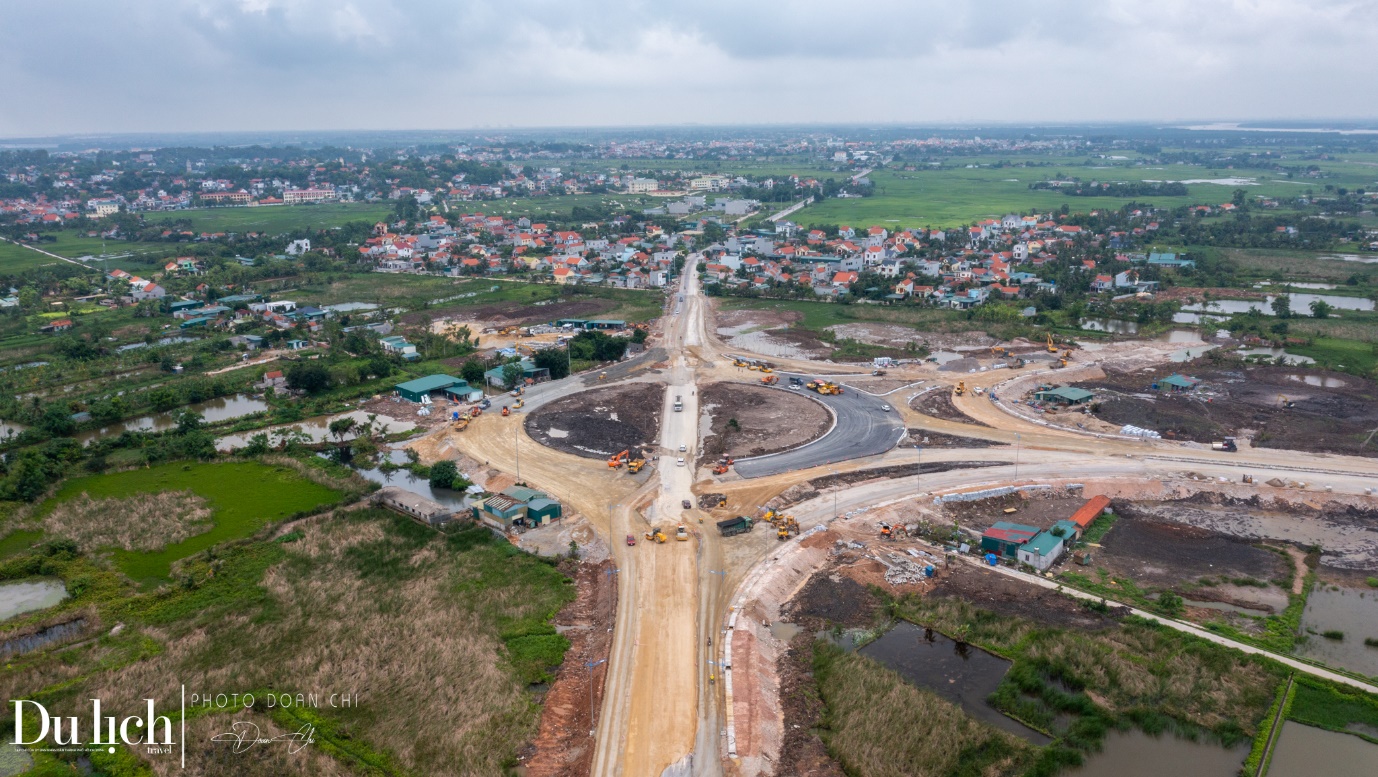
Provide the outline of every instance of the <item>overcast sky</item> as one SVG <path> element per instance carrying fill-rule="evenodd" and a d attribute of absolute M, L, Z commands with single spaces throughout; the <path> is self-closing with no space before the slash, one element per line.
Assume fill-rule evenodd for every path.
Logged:
<path fill-rule="evenodd" d="M 1375 0 L 468 0 L 3 0 L 0 4 L 0 136 L 137 131 L 463 128 L 521 126 L 772 123 L 1175 121 L 1185 119 L 1374 118 L 1378 113 L 1378 10 Z"/>

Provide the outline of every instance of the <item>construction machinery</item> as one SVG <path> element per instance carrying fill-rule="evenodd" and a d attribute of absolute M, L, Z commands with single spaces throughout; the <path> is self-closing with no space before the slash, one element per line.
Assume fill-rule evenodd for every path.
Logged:
<path fill-rule="evenodd" d="M 658 528 L 655 528 L 645 533 L 645 539 L 661 544 L 665 543 L 667 539 L 666 535 Z"/>
<path fill-rule="evenodd" d="M 627 465 L 628 471 L 631 474 L 638 474 L 644 467 L 647 461 L 643 458 L 639 458 L 628 461 Z"/>
<path fill-rule="evenodd" d="M 1280 406 L 1285 409 L 1290 409 L 1295 406 L 1295 402 L 1287 398 L 1286 396 L 1279 394 L 1279 398 Z"/>
<path fill-rule="evenodd" d="M 1065 361 L 1071 360 L 1073 356 L 1073 353 L 1071 349 L 1067 349 L 1063 351 L 1061 358 Z"/>
<path fill-rule="evenodd" d="M 1058 353 L 1058 349 L 1055 345 L 1051 334 L 1047 334 L 1047 340 L 1046 349 L 1048 353 Z"/>
<path fill-rule="evenodd" d="M 730 467 L 734 462 L 734 458 L 724 455 L 713 468 L 713 473 L 719 475 L 727 473 Z"/>
<path fill-rule="evenodd" d="M 455 431 L 464 431 L 468 426 L 470 422 L 470 419 L 466 417 L 462 417 L 455 420 L 453 427 Z"/>
<path fill-rule="evenodd" d="M 960 381 L 957 385 L 954 390 L 955 396 L 962 396 L 966 393 L 966 389 L 964 381 Z"/>
<path fill-rule="evenodd" d="M 686 528 L 683 524 L 679 524 L 676 531 L 675 537 L 677 541 L 686 541 L 690 538 Z"/>
<path fill-rule="evenodd" d="M 501 416 L 506 417 L 510 415 L 510 410 L 508 406 L 504 406 L 501 411 Z"/>
<path fill-rule="evenodd" d="M 777 539 L 781 541 L 787 540 L 790 536 L 799 534 L 799 527 L 797 522 L 792 515 L 785 515 L 781 516 L 777 516 L 775 523 L 777 535 Z"/>
<path fill-rule="evenodd" d="M 773 370 L 770 366 L 762 365 L 760 369 L 761 373 L 769 374 L 773 372 Z"/>
<path fill-rule="evenodd" d="M 880 536 L 886 540 L 894 540 L 894 533 L 891 526 L 886 523 L 880 523 Z"/>
<path fill-rule="evenodd" d="M 1218 442 L 1213 442 L 1211 446 L 1212 450 L 1226 452 L 1238 452 L 1236 437 L 1230 437 L 1224 437 L 1222 441 Z"/>
<path fill-rule="evenodd" d="M 745 367 L 749 364 L 745 361 L 740 359 L 734 358 L 733 365 L 737 367 Z"/>
<path fill-rule="evenodd" d="M 624 450 L 608 459 L 608 464 L 609 468 L 618 468 L 624 464 L 629 459 L 629 450 Z"/>
<path fill-rule="evenodd" d="M 471 415 L 475 418 L 481 415 L 484 409 L 480 406 L 475 406 L 470 411 Z"/>
<path fill-rule="evenodd" d="M 760 381 L 762 385 L 776 385 L 778 382 L 778 376 L 774 375 L 768 375 L 762 377 Z"/>
<path fill-rule="evenodd" d="M 722 536 L 726 537 L 749 532 L 752 530 L 753 522 L 749 516 L 737 516 L 737 517 L 717 522 L 717 526 Z"/>
<path fill-rule="evenodd" d="M 990 350 L 993 356 L 1009 356 L 1009 351 L 1006 347 L 1000 346 L 992 346 Z"/>
<path fill-rule="evenodd" d="M 524 398 L 520 398 L 512 405 L 513 409 L 520 409 L 524 407 Z"/>
<path fill-rule="evenodd" d="M 748 364 L 748 370 L 753 371 L 758 371 L 762 368 L 756 364 Z"/>
<path fill-rule="evenodd" d="M 600 372 L 598 378 L 599 382 L 600 381 L 606 380 L 607 376 L 606 372 Z"/>

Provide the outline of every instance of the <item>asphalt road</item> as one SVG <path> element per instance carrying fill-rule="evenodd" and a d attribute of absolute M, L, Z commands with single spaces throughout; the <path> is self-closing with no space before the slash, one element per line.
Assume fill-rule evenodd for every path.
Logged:
<path fill-rule="evenodd" d="M 755 478 L 884 453 L 896 445 L 905 426 L 899 412 L 882 410 L 885 400 L 854 390 L 849 390 L 840 396 L 809 394 L 814 398 L 829 406 L 836 415 L 836 424 L 830 432 L 805 446 L 777 454 L 749 459 L 739 459 L 733 467 L 742 478 Z"/>

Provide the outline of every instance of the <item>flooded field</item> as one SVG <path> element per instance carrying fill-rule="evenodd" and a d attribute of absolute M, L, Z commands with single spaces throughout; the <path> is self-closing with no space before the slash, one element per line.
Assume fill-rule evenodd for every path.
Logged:
<path fill-rule="evenodd" d="M 218 438 L 215 445 L 219 451 L 228 451 L 247 446 L 251 437 L 261 433 L 267 434 L 271 441 L 276 442 L 276 436 L 288 430 L 298 429 L 310 443 L 323 442 L 330 438 L 329 425 L 334 420 L 345 417 L 352 417 L 358 425 L 368 424 L 368 413 L 361 409 L 342 414 L 315 416 L 293 424 L 286 424 Z M 409 431 L 416 428 L 416 424 L 409 421 L 392 419 L 380 416 L 377 423 L 386 425 L 389 433 Z M 352 435 L 347 435 L 345 439 L 352 439 Z"/>
<path fill-rule="evenodd" d="M 457 511 L 468 507 L 472 504 L 464 492 L 442 488 L 438 489 L 432 488 L 428 478 L 419 477 L 407 469 L 397 469 L 385 472 L 381 467 L 364 468 L 352 467 L 357 474 L 366 479 L 384 486 L 394 486 L 426 498 Z M 390 451 L 389 460 L 394 464 L 405 464 L 408 458 L 400 451 Z"/>
<path fill-rule="evenodd" d="M 20 614 L 48 608 L 61 602 L 67 595 L 64 584 L 57 580 L 30 580 L 0 584 L 0 621 L 7 620 Z"/>
<path fill-rule="evenodd" d="M 182 412 L 192 412 L 200 414 L 208 424 L 231 420 L 270 409 L 265 401 L 242 394 L 210 400 L 163 412 L 134 419 L 110 426 L 79 433 L 73 437 L 84 445 L 104 437 L 118 435 L 126 431 L 145 431 L 160 432 L 175 427 Z"/>
<path fill-rule="evenodd" d="M 1192 741 L 1168 735 L 1155 737 L 1138 730 L 1128 732 L 1112 731 L 1106 737 L 1101 752 L 1088 757 L 1082 767 L 1065 773 L 1073 777 L 1191 777 L 1235 777 L 1248 753 L 1250 746 L 1246 743 L 1231 749 L 1226 749 L 1216 744 Z"/>
<path fill-rule="evenodd" d="M 1369 311 L 1375 310 L 1373 301 L 1362 297 L 1304 293 L 1292 293 L 1287 295 L 1293 314 L 1307 314 L 1313 301 L 1322 301 L 1339 310 Z M 1271 295 L 1263 300 L 1216 300 L 1181 307 L 1183 312 L 1225 315 L 1247 313 L 1252 309 L 1269 316 L 1273 315 L 1272 303 L 1277 298 Z"/>
<path fill-rule="evenodd" d="M 1308 598 L 1302 618 L 1302 627 L 1310 636 L 1297 650 L 1297 654 L 1334 666 L 1370 676 L 1378 676 L 1378 648 L 1365 645 L 1365 639 L 1378 640 L 1378 589 L 1367 590 L 1343 588 L 1322 585 L 1315 588 Z M 1339 632 L 1342 636 L 1339 640 L 1321 636 L 1326 632 Z"/>
<path fill-rule="evenodd" d="M 902 621 L 880 638 L 860 649 L 860 653 L 897 672 L 908 681 L 960 706 L 971 717 L 1039 745 L 1049 744 L 1050 738 L 1006 716 L 988 704 L 985 700 L 1000 684 L 1010 665 L 1009 661 L 964 643 L 958 643 L 939 633 Z"/>
<path fill-rule="evenodd" d="M 1269 777 L 1370 777 L 1378 772 L 1378 746 L 1359 737 L 1325 730 L 1287 720 L 1283 726 L 1276 745 L 1268 772 Z"/>

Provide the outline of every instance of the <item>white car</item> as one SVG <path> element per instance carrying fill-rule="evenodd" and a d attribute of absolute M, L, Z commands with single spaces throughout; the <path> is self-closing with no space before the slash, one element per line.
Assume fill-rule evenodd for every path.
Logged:
<path fill-rule="evenodd" d="M 881 409 L 884 411 L 889 412 L 893 409 L 890 405 L 886 404 L 882 404 Z"/>
<path fill-rule="evenodd" d="M 687 445 L 685 444 L 680 444 L 678 448 L 679 452 L 687 452 Z"/>
<path fill-rule="evenodd" d="M 677 466 L 685 466 L 685 458 L 683 457 L 678 457 L 676 462 Z"/>

